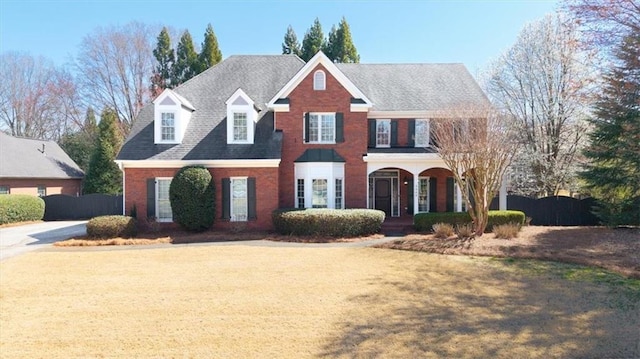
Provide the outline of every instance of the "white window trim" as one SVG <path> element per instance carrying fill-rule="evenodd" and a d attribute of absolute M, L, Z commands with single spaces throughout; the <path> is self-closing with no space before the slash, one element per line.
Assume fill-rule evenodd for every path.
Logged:
<path fill-rule="evenodd" d="M 309 112 L 309 129 L 310 127 L 311 116 L 318 116 L 318 141 L 312 141 L 308 139 L 307 144 L 336 144 L 336 112 Z M 322 141 L 322 125 L 321 127 L 322 120 L 323 115 L 333 115 L 333 141 Z M 304 130 L 305 130 L 303 125 L 303 138 L 304 136 Z M 309 132 L 308 136 L 311 137 L 311 135 Z"/>
<path fill-rule="evenodd" d="M 375 130 L 376 138 L 376 148 L 390 148 L 391 146 L 391 120 L 389 119 L 376 119 L 376 132 Z M 378 127 L 379 123 L 387 123 L 388 125 L 389 132 L 388 137 L 389 141 L 388 144 L 379 144 L 378 141 Z"/>
<path fill-rule="evenodd" d="M 178 135 L 177 130 L 177 121 L 178 115 L 177 111 L 173 110 L 160 110 L 160 115 L 159 134 L 158 143 L 177 143 L 176 139 L 177 139 Z M 173 114 L 173 139 L 163 139 L 162 136 L 162 129 L 165 127 L 169 127 L 167 126 L 163 126 L 162 123 L 162 115 L 164 114 Z"/>
<path fill-rule="evenodd" d="M 414 147 L 428 147 L 431 145 L 430 142 L 430 120 L 428 119 L 415 119 L 414 138 Z M 418 137 L 417 126 L 418 122 L 426 122 L 426 128 L 427 126 L 426 135 L 426 142 L 420 142 L 418 141 Z"/>
<path fill-rule="evenodd" d="M 249 129 L 250 125 L 249 120 L 250 116 L 248 112 L 246 111 L 233 111 L 232 114 L 232 121 L 231 125 L 232 135 L 232 142 L 235 143 L 250 143 L 249 140 Z M 242 140 L 243 139 L 235 139 L 235 115 L 238 114 L 243 114 L 245 115 L 245 119 L 246 135 L 247 135 L 246 139 Z"/>
<path fill-rule="evenodd" d="M 230 203 L 229 206 L 230 222 L 247 222 L 249 214 L 248 211 L 249 198 L 248 197 L 248 177 L 230 177 L 229 186 L 230 184 L 229 193 L 229 199 Z M 235 212 L 236 207 L 234 205 L 234 190 L 233 192 L 234 184 L 235 180 L 245 180 L 245 197 L 246 203 L 244 208 L 246 215 L 246 219 L 237 219 Z"/>
<path fill-rule="evenodd" d="M 326 75 L 324 71 L 322 70 L 318 70 L 314 72 L 313 79 L 313 90 L 316 91 L 322 91 L 326 90 Z M 322 76 L 322 82 L 318 81 L 318 76 Z"/>
<path fill-rule="evenodd" d="M 160 181 L 172 181 L 173 177 L 156 177 L 155 180 L 155 213 L 156 221 L 159 222 L 171 222 L 173 221 L 173 217 L 169 218 L 160 218 L 159 215 L 160 211 L 159 210 L 159 185 Z M 169 204 L 170 204 L 170 200 L 168 199 L 169 200 Z M 170 188 L 170 183 L 169 186 Z"/>
<path fill-rule="evenodd" d="M 255 125 L 258 117 L 256 109 L 254 107 L 254 101 L 239 88 L 226 102 L 227 108 L 227 144 L 253 144 L 254 142 Z M 234 113 L 246 113 L 247 117 L 247 140 L 235 140 L 234 137 L 233 125 Z M 241 96 L 247 103 L 246 105 L 234 105 L 233 102 Z"/>
<path fill-rule="evenodd" d="M 342 179 L 342 208 L 344 208 L 346 196 L 346 188 L 345 163 L 341 162 L 306 162 L 304 163 L 295 163 L 294 169 L 295 175 L 295 179 L 293 187 L 293 197 L 296 208 L 298 204 L 298 180 L 304 180 L 304 200 L 305 208 L 312 208 L 313 192 L 313 179 L 323 179 L 327 180 L 327 208 L 335 209 L 335 179 Z"/>

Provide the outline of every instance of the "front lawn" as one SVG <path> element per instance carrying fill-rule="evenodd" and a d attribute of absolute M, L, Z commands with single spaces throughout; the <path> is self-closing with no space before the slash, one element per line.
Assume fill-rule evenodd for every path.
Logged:
<path fill-rule="evenodd" d="M 8 358 L 162 357 L 302 358 L 307 357 L 536 358 L 560 357 L 565 358 L 639 357 L 640 281 L 607 274 L 607 280 L 595 280 L 602 275 L 581 275 L 587 268 L 546 263 L 476 258 L 368 248 L 280 248 L 236 243 L 232 245 L 195 245 L 141 249 L 126 247 L 108 250 L 60 249 L 34 252 L 0 262 L 0 354 Z"/>

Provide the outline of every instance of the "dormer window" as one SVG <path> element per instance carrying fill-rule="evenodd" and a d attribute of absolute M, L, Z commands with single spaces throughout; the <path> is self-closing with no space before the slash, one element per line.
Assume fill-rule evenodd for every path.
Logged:
<path fill-rule="evenodd" d="M 326 79 L 325 72 L 321 70 L 319 70 L 314 73 L 313 81 L 314 79 L 313 85 L 313 89 L 317 91 L 318 90 L 325 90 L 326 88 Z"/>
<path fill-rule="evenodd" d="M 161 112 L 161 139 L 164 143 L 164 141 L 171 142 L 175 141 L 175 112 Z"/>
<path fill-rule="evenodd" d="M 227 143 L 232 144 L 253 144 L 255 127 L 258 117 L 257 111 L 254 106 L 254 102 L 242 89 L 238 89 L 226 102 L 227 108 Z"/>
<path fill-rule="evenodd" d="M 188 100 L 169 89 L 165 89 L 154 101 L 154 144 L 177 144 L 182 143 L 183 138 L 191 118 L 192 113 L 195 109 Z"/>

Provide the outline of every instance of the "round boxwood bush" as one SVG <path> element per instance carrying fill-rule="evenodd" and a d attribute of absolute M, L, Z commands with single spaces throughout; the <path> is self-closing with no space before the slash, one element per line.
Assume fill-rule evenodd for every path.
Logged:
<path fill-rule="evenodd" d="M 137 224 L 135 219 L 129 216 L 115 215 L 111 215 L 107 216 L 101 216 L 95 217 L 88 221 L 86 228 L 88 237 L 97 239 L 108 238 L 131 238 L 137 236 Z"/>
<path fill-rule="evenodd" d="M 301 235 L 339 237 L 354 237 L 371 234 L 379 232 L 382 224 L 385 218 L 385 212 L 371 209 L 308 209 L 304 210 L 292 209 L 280 209 L 272 212 L 272 218 L 275 229 L 278 233 L 286 235 Z"/>
<path fill-rule="evenodd" d="M 177 223 L 186 230 L 199 232 L 207 230 L 213 225 L 215 216 L 215 183 L 209 171 L 205 168 L 201 166 L 187 166 L 179 170 L 172 180 L 170 185 L 169 194 L 173 217 L 173 221 Z"/>
<path fill-rule="evenodd" d="M 45 209 L 45 203 L 43 199 L 39 197 L 30 195 L 9 194 L 5 195 L 0 195 L 0 224 L 14 223 L 16 222 L 33 221 L 42 220 Z"/>

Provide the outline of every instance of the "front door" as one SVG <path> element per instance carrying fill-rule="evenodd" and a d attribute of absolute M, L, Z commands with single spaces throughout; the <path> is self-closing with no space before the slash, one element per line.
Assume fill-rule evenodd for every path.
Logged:
<path fill-rule="evenodd" d="M 391 178 L 375 178 L 375 209 L 384 211 L 387 216 L 391 216 Z"/>

